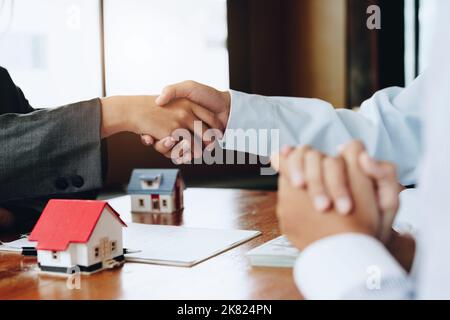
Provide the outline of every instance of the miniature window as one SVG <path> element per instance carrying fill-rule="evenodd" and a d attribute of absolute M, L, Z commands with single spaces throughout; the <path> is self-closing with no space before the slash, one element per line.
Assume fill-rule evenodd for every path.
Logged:
<path fill-rule="evenodd" d="M 165 200 L 162 200 L 162 205 L 163 207 L 167 207 L 167 200 L 163 199 Z"/>
<path fill-rule="evenodd" d="M 141 188 L 145 190 L 154 190 L 159 188 L 161 183 L 162 177 L 162 175 L 161 174 L 158 174 L 154 175 L 143 175 L 140 177 L 141 183 Z"/>
<path fill-rule="evenodd" d="M 139 205 L 140 207 L 144 207 L 144 200 L 143 199 L 139 199 Z"/>
<path fill-rule="evenodd" d="M 55 260 L 57 260 L 59 256 L 58 253 L 59 252 L 53 251 L 52 252 L 52 258 Z"/>
<path fill-rule="evenodd" d="M 153 209 L 155 210 L 159 210 L 160 208 L 160 204 L 158 199 L 154 199 L 153 202 Z"/>
<path fill-rule="evenodd" d="M 111 244 L 111 251 L 115 252 L 113 251 L 115 251 L 117 246 L 117 242 L 116 241 L 112 241 Z"/>
<path fill-rule="evenodd" d="M 99 256 L 99 247 L 95 247 L 94 250 L 95 259 L 96 258 L 100 257 Z"/>

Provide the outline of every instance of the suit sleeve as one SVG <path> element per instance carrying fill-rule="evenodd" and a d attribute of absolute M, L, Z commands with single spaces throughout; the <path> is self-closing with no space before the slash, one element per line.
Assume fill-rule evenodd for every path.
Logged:
<path fill-rule="evenodd" d="M 100 100 L 95 99 L 51 109 L 33 110 L 28 106 L 28 113 L 6 113 L 0 116 L 0 140 L 2 148 L 0 155 L 0 202 L 43 196 L 57 195 L 82 192 L 100 188 L 103 182 L 102 175 L 102 146 L 100 132 L 101 113 Z"/>
<path fill-rule="evenodd" d="M 356 112 L 348 109 L 336 109 L 329 103 L 320 99 L 280 97 L 269 97 L 247 94 L 231 90 L 231 106 L 230 115 L 222 144 L 223 148 L 267 156 L 285 145 L 303 145 L 308 144 L 328 154 L 335 154 L 338 150 L 338 146 L 347 142 L 352 139 L 358 139 L 364 142 L 370 154 L 376 158 L 397 163 L 400 181 L 406 186 L 417 182 L 417 165 L 421 152 L 421 131 L 420 92 L 423 88 L 423 75 L 417 79 L 407 88 L 392 87 L 379 91 L 372 97 L 362 104 L 360 110 Z"/>

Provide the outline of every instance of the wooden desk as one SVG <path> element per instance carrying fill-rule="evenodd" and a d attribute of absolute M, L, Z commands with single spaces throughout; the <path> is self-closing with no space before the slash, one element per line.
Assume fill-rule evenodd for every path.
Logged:
<path fill-rule="evenodd" d="M 301 299 L 293 281 L 291 269 L 279 268 L 252 268 L 244 255 L 248 250 L 280 235 L 275 214 L 276 195 L 272 192 L 247 191 L 223 189 L 188 189 L 185 193 L 185 209 L 184 214 L 163 219 L 159 216 L 143 215 L 131 215 L 128 197 L 115 198 L 109 203 L 117 209 L 125 221 L 143 222 L 180 225 L 196 227 L 235 228 L 261 231 L 263 235 L 191 268 L 159 266 L 146 264 L 127 263 L 121 268 L 81 277 L 81 290 L 71 290 L 67 288 L 65 278 L 40 275 L 37 270 L 36 259 L 23 257 L 19 255 L 0 253 L 0 299 Z"/>

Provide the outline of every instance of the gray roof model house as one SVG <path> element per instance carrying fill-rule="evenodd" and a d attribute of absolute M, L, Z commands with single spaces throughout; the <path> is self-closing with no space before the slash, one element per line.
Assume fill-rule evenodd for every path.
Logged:
<path fill-rule="evenodd" d="M 134 169 L 128 187 L 128 193 L 131 197 L 132 212 L 167 213 L 179 211 L 183 208 L 183 197 L 184 183 L 179 169 Z"/>

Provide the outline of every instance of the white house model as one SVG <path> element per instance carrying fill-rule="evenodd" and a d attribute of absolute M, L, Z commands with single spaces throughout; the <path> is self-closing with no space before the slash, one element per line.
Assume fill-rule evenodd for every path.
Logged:
<path fill-rule="evenodd" d="M 69 200 L 50 200 L 47 205 L 29 237 L 29 241 L 37 241 L 37 256 L 39 268 L 43 272 L 70 274 L 77 271 L 83 273 L 92 273 L 103 269 L 110 268 L 123 264 L 124 258 L 122 240 L 122 227 L 127 226 L 121 219 L 118 213 L 105 202 L 101 201 Z"/>
<path fill-rule="evenodd" d="M 171 213 L 183 210 L 183 198 L 184 182 L 178 169 L 134 169 L 128 187 L 128 192 L 131 197 L 131 207 L 133 212 L 158 213 Z"/>

